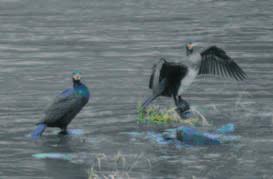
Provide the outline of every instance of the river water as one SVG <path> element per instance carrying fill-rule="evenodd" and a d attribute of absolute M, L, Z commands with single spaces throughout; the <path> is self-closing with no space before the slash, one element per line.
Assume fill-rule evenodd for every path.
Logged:
<path fill-rule="evenodd" d="M 0 79 L 1 83 L 0 100 L 0 178 L 23 179 L 83 179 L 88 177 L 87 171 L 93 166 L 99 176 L 108 176 L 114 173 L 126 173 L 133 178 L 273 178 L 273 155 L 272 110 L 273 92 L 272 72 L 273 64 L 273 28 L 272 24 L 273 12 L 273 2 L 269 0 L 260 1 L 256 0 L 245 1 L 241 0 L 222 1 L 212 0 L 195 0 L 187 1 L 171 0 L 167 1 L 153 0 L 142 1 L 126 0 L 113 1 L 107 0 L 0 0 Z M 216 146 L 184 147 L 164 146 L 145 139 L 132 139 L 129 133 L 143 130 L 136 124 L 136 105 L 152 93 L 148 88 L 148 81 L 152 65 L 162 56 L 171 61 L 181 61 L 185 55 L 184 46 L 187 39 L 197 43 L 199 47 L 205 48 L 210 45 L 216 45 L 224 49 L 244 70 L 248 75 L 248 79 L 241 82 L 215 77 L 199 77 L 184 95 L 185 99 L 198 109 L 215 127 L 230 121 L 237 126 L 235 134 L 242 137 L 239 143 Z M 63 137 L 56 135 L 59 129 L 48 129 L 40 140 L 34 142 L 27 137 L 34 128 L 35 123 L 39 121 L 43 110 L 58 92 L 71 85 L 71 72 L 75 69 L 81 70 L 85 84 L 90 88 L 92 95 L 91 101 L 68 127 L 84 131 L 84 135 Z M 69 160 L 55 159 L 37 159 L 31 156 L 38 153 L 57 153 L 73 155 Z M 161 98 L 154 103 L 172 106 L 172 99 Z M 98 167 L 98 158 L 103 156 L 100 167 Z M 118 163 L 123 160 L 124 166 Z"/>

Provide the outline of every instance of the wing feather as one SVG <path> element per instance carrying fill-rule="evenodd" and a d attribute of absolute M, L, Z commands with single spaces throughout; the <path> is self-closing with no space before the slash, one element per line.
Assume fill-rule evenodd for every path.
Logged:
<path fill-rule="evenodd" d="M 54 101 L 47 107 L 45 111 L 44 116 L 42 119 L 42 122 L 49 123 L 54 123 L 59 121 L 62 117 L 76 109 L 82 106 L 82 97 L 74 92 L 73 93 L 73 89 L 71 87 L 71 91 L 64 96 L 63 93 L 55 97 Z"/>
<path fill-rule="evenodd" d="M 224 50 L 215 46 L 212 46 L 207 49 L 201 53 L 201 60 L 199 72 L 199 75 L 203 74 L 207 74 L 220 75 L 225 77 L 229 77 L 233 78 L 237 80 L 243 80 L 247 78 L 247 76 L 245 72 L 237 65 L 235 61 L 228 56 Z"/>
<path fill-rule="evenodd" d="M 212 63 L 213 69 L 213 74 L 216 75 L 216 63 Z"/>
<path fill-rule="evenodd" d="M 225 66 L 220 65 L 222 70 L 224 74 L 224 77 L 228 77 L 229 76 L 226 68 L 223 67 Z"/>
<path fill-rule="evenodd" d="M 220 75 L 219 69 L 219 65 L 217 61 L 215 64 L 215 75 Z"/>

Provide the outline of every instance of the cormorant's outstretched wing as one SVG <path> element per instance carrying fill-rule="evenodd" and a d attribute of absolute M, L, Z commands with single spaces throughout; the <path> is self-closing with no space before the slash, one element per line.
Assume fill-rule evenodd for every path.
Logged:
<path fill-rule="evenodd" d="M 200 54 L 201 56 L 201 63 L 198 75 L 203 74 L 210 74 L 219 75 L 227 77 L 231 77 L 237 80 L 242 80 L 247 78 L 247 76 L 245 72 L 236 64 L 234 60 L 229 57 L 224 50 L 215 46 L 211 46 Z"/>
<path fill-rule="evenodd" d="M 43 116 L 42 122 L 44 122 L 48 124 L 57 122 L 65 116 L 70 113 L 73 113 L 73 111 L 78 110 L 82 107 L 82 98 L 81 96 L 76 94 L 73 88 L 71 88 L 62 92 L 62 93 L 55 97 L 55 98 L 52 104 L 49 105 L 45 111 L 44 118 Z"/>

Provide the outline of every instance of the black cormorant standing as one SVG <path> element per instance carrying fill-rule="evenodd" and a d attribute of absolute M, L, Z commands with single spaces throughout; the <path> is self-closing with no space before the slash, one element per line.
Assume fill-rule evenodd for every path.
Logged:
<path fill-rule="evenodd" d="M 45 111 L 43 116 L 41 122 L 38 123 L 36 129 L 33 131 L 32 136 L 34 138 L 41 136 L 44 131 L 47 127 L 57 127 L 61 129 L 61 134 L 67 134 L 67 127 L 72 120 L 81 110 L 87 103 L 89 101 L 90 95 L 88 88 L 80 81 L 80 72 L 78 71 L 74 71 L 72 75 L 73 87 L 71 88 L 66 89 L 57 96 L 55 98 L 52 104 L 48 106 L 48 107 Z"/>
<path fill-rule="evenodd" d="M 230 77 L 238 80 L 242 80 L 246 79 L 247 75 L 236 63 L 232 58 L 227 55 L 225 51 L 220 48 L 216 46 L 212 46 L 208 48 L 200 53 L 194 53 L 193 45 L 191 42 L 186 45 L 186 50 L 187 58 L 184 64 L 180 63 L 169 62 L 162 58 L 153 67 L 152 73 L 150 77 L 149 88 L 153 90 L 153 95 L 149 98 L 143 103 L 143 107 L 145 108 L 155 99 L 159 96 L 165 96 L 173 98 L 178 111 L 182 112 L 186 111 L 190 109 L 189 105 L 182 97 L 183 92 L 185 91 L 198 75 L 209 74 L 218 75 L 226 77 Z"/>

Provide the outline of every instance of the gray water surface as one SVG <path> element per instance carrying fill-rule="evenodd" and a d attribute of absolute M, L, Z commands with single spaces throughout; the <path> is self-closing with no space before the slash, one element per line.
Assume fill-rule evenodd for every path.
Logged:
<path fill-rule="evenodd" d="M 189 1 L 175 0 L 164 1 L 148 0 L 144 1 L 124 0 L 115 1 L 101 0 L 0 0 L 0 79 L 1 83 L 0 98 L 0 178 L 23 179 L 79 179 L 87 178 L 87 171 L 92 166 L 99 171 L 99 175 L 108 175 L 116 170 L 114 160 L 102 161 L 101 169 L 96 168 L 96 155 L 103 153 L 109 158 L 114 158 L 119 151 L 125 156 L 130 170 L 125 167 L 117 170 L 127 172 L 133 178 L 269 178 L 273 178 L 273 135 L 272 131 L 273 85 L 272 78 L 273 58 L 273 28 L 272 24 L 273 14 L 273 2 L 269 0 L 260 1 L 256 0 L 245 1 L 241 0 L 224 1 L 208 0 L 193 0 Z M 171 61 L 181 61 L 185 55 L 184 50 L 185 42 L 190 39 L 204 48 L 210 45 L 217 45 L 227 51 L 245 71 L 248 75 L 248 80 L 241 82 L 209 77 L 199 77 L 185 94 L 185 99 L 198 109 L 216 126 L 232 121 L 238 126 L 235 134 L 242 137 L 240 143 L 217 146 L 189 147 L 178 149 L 173 146 L 162 146 L 148 140 L 133 140 L 126 133 L 143 130 L 136 124 L 136 104 L 149 96 L 148 81 L 152 65 L 162 56 Z M 84 130 L 85 135 L 72 137 L 63 137 L 56 135 L 59 129 L 49 129 L 41 139 L 35 142 L 26 137 L 34 128 L 35 123 L 39 121 L 43 110 L 58 92 L 71 85 L 71 72 L 75 69 L 81 70 L 84 82 L 89 86 L 92 94 L 92 100 L 74 120 L 69 127 Z M 69 153 L 76 156 L 71 161 L 61 160 L 38 160 L 31 156 L 36 153 L 47 153 L 50 152 Z M 167 98 L 160 98 L 156 103 L 170 106 L 173 102 Z M 135 159 L 138 154 L 141 159 Z M 133 161 L 137 161 L 133 167 Z"/>

